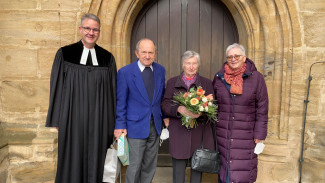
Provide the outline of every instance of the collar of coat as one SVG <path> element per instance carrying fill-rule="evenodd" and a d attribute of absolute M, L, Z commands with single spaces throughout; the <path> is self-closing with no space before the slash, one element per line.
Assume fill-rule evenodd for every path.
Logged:
<path fill-rule="evenodd" d="M 177 81 L 175 83 L 175 87 L 178 88 L 183 88 L 187 89 L 187 87 L 183 80 L 182 81 L 183 72 L 177 77 Z M 188 88 L 192 88 L 194 84 L 195 87 L 202 86 L 201 81 L 201 77 L 197 72 L 197 77 L 195 82 L 191 84 L 192 85 Z"/>
<path fill-rule="evenodd" d="M 247 57 L 246 58 L 245 63 L 247 64 L 246 67 L 246 69 L 244 73 L 243 74 L 243 78 L 248 77 L 255 71 L 257 71 L 256 67 L 253 61 L 251 60 Z M 224 70 L 224 65 L 228 63 L 225 62 L 223 65 L 223 66 L 219 71 L 217 74 L 217 77 L 222 78 L 224 78 L 225 68 Z"/>

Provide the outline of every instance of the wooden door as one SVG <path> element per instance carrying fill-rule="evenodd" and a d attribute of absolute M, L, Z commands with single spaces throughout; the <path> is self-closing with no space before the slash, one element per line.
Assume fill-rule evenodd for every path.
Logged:
<path fill-rule="evenodd" d="M 157 62 L 163 65 L 166 69 L 166 80 L 174 76 L 178 75 L 182 72 L 181 59 L 181 55 L 187 50 L 192 50 L 198 52 L 201 58 L 201 64 L 199 70 L 199 74 L 208 78 L 213 79 L 214 75 L 221 67 L 225 60 L 225 50 L 228 45 L 238 41 L 238 37 L 237 28 L 233 19 L 230 13 L 224 4 L 218 0 L 152 0 L 147 3 L 139 14 L 132 29 L 131 44 L 131 55 L 132 61 L 136 61 L 137 59 L 134 53 L 136 43 L 142 38 L 149 38 L 153 40 L 157 47 L 158 51 Z M 168 154 L 168 140 L 165 140 L 159 150 L 158 162 L 158 166 L 171 166 L 171 160 Z"/>
<path fill-rule="evenodd" d="M 199 69 L 200 75 L 213 79 L 214 74 L 220 69 L 225 60 L 225 50 L 228 45 L 238 41 L 238 34 L 236 25 L 230 13 L 224 4 L 218 0 L 152 0 L 147 3 L 139 14 L 133 27 L 131 39 L 131 57 L 133 62 L 137 59 L 134 53 L 136 43 L 142 38 L 151 38 L 155 43 L 158 50 L 157 62 L 163 65 L 166 69 L 166 79 L 178 75 L 182 72 L 181 59 L 181 55 L 187 50 L 193 50 L 199 53 L 201 57 L 201 65 Z"/>

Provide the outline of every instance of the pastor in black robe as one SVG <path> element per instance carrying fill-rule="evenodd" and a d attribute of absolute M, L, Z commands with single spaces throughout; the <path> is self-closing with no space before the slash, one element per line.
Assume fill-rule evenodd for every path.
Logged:
<path fill-rule="evenodd" d="M 55 183 L 95 183 L 102 182 L 104 163 L 107 149 L 113 141 L 113 133 L 115 121 L 116 89 L 116 63 L 113 55 L 109 52 L 97 45 L 94 46 L 96 53 L 98 66 L 91 66 L 87 60 L 87 65 L 81 65 L 80 62 L 83 50 L 83 45 L 81 41 L 61 48 L 57 52 L 52 68 L 50 86 L 50 98 L 49 107 L 46 124 L 47 127 L 59 127 L 58 136 L 58 159 L 56 179 Z"/>

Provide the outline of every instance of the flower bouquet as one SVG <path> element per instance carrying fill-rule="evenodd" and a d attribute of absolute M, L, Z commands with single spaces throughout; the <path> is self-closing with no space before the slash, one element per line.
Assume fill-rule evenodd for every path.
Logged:
<path fill-rule="evenodd" d="M 218 106 L 213 103 L 214 102 L 213 95 L 211 94 L 207 96 L 203 95 L 205 94 L 205 89 L 204 91 L 200 85 L 197 89 L 193 88 L 190 89 L 189 92 L 182 93 L 182 92 L 179 93 L 174 96 L 174 102 L 175 102 L 186 107 L 192 113 L 205 115 L 208 119 L 208 121 L 213 121 L 214 123 L 217 119 L 217 107 Z M 187 129 L 196 128 L 197 126 L 197 122 L 195 118 L 192 118 L 188 116 L 182 116 L 182 125 L 186 127 Z"/>

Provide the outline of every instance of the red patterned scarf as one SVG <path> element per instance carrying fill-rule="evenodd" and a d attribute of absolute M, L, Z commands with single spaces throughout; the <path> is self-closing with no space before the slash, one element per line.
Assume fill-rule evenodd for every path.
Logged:
<path fill-rule="evenodd" d="M 243 92 L 243 80 L 242 76 L 244 72 L 246 69 L 246 63 L 244 63 L 241 68 L 236 71 L 233 71 L 226 63 L 225 68 L 225 75 L 224 77 L 227 83 L 231 85 L 230 89 L 230 93 L 235 94 L 242 94 Z"/>

